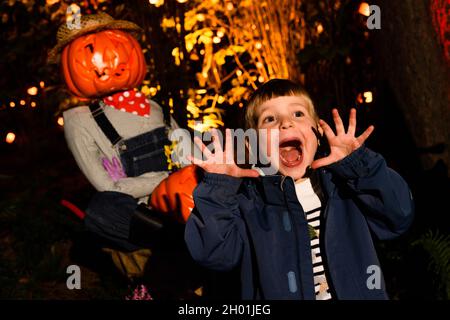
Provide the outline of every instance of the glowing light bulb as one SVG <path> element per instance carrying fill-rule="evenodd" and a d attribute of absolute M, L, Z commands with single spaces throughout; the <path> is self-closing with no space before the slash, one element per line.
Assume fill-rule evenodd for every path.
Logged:
<path fill-rule="evenodd" d="M 20 102 L 20 105 L 24 106 L 26 104 L 25 100 L 20 100 L 19 104 Z"/>
<path fill-rule="evenodd" d="M 12 132 L 8 132 L 6 136 L 6 140 L 5 138 L 6 143 L 11 144 L 15 141 L 16 135 Z"/>
<path fill-rule="evenodd" d="M 322 25 L 323 24 L 318 23 L 320 24 L 318 24 L 316 29 L 318 34 L 321 34 L 322 33 L 324 29 Z"/>
<path fill-rule="evenodd" d="M 35 108 L 36 106 L 36 102 L 32 101 L 34 102 L 30 102 L 32 103 L 30 104 L 32 108 Z"/>
<path fill-rule="evenodd" d="M 261 42 L 257 42 L 255 45 L 255 48 L 259 50 L 260 48 L 261 50 L 262 46 Z"/>
<path fill-rule="evenodd" d="M 367 91 L 363 93 L 364 99 L 365 97 L 365 102 L 367 103 L 371 103 L 373 100 L 373 95 L 371 91 Z"/>
<path fill-rule="evenodd" d="M 362 15 L 367 17 L 370 16 L 370 7 L 368 3 L 366 2 L 362 2 L 359 7 L 358 12 Z"/>
<path fill-rule="evenodd" d="M 59 116 L 61 117 L 58 117 L 57 121 L 58 125 L 63 126 L 64 126 L 64 121 L 63 117 Z"/>
<path fill-rule="evenodd" d="M 11 101 L 10 104 L 9 104 L 11 108 L 14 108 L 16 106 L 15 103 L 16 102 Z"/>
<path fill-rule="evenodd" d="M 38 91 L 38 88 L 36 87 L 30 87 L 29 89 L 28 87 L 27 93 L 32 96 L 37 95 Z"/>

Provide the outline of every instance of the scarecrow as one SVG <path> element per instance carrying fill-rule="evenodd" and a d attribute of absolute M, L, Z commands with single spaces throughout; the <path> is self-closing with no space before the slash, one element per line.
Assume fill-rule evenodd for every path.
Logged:
<path fill-rule="evenodd" d="M 161 228 L 161 221 L 148 206 L 150 196 L 159 183 L 158 200 L 154 196 L 153 203 L 165 212 L 176 210 L 186 219 L 193 207 L 192 191 L 196 184 L 195 171 L 193 167 L 182 168 L 173 178 L 165 179 L 169 177 L 167 147 L 174 144 L 168 139 L 171 130 L 178 128 L 176 123 L 155 101 L 151 100 L 135 88 L 145 79 L 146 65 L 141 47 L 136 39 L 142 29 L 130 21 L 116 20 L 104 13 L 81 16 L 79 26 L 63 24 L 57 32 L 57 45 L 49 52 L 49 62 L 60 64 L 65 83 L 72 94 L 86 102 L 86 106 L 79 106 L 63 112 L 65 139 L 79 167 L 89 181 L 98 191 L 89 203 L 84 221 L 87 229 L 103 241 L 122 272 L 131 277 L 140 276 L 150 253 L 146 241 L 153 230 Z M 171 157 L 176 162 L 179 151 L 175 148 Z M 183 183 L 184 191 L 181 197 L 178 189 Z M 172 197 L 173 204 L 168 203 Z"/>

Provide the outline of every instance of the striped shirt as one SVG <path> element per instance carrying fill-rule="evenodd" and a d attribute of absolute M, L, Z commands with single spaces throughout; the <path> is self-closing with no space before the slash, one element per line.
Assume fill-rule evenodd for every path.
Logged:
<path fill-rule="evenodd" d="M 315 233 L 315 235 L 310 237 L 311 239 L 311 248 L 314 280 L 316 300 L 328 300 L 332 298 L 329 288 L 324 268 L 324 265 L 320 251 L 320 241 L 319 237 L 320 231 L 320 221 L 322 209 L 322 205 L 320 200 L 313 188 L 310 179 L 305 180 L 297 183 L 295 185 L 297 197 L 306 215 L 309 226 L 310 233 Z"/>

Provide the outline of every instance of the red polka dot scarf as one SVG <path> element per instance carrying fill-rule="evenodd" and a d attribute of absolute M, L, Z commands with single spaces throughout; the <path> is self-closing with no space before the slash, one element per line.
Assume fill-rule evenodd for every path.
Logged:
<path fill-rule="evenodd" d="M 104 98 L 103 100 L 106 105 L 121 111 L 130 113 L 136 115 L 146 117 L 150 117 L 150 101 L 141 92 L 132 90 L 125 91 L 119 92 Z"/>

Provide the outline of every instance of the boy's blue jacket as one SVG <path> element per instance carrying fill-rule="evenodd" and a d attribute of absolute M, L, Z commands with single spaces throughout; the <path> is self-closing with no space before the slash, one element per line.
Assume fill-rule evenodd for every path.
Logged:
<path fill-rule="evenodd" d="M 203 266 L 217 270 L 229 270 L 240 266 L 242 299 L 315 299 L 310 241 L 305 213 L 297 199 L 293 178 L 277 175 L 243 179 L 224 175 L 207 173 L 194 191 L 195 207 L 186 225 L 185 240 L 192 257 Z M 363 146 L 339 162 L 318 170 L 322 190 L 326 199 L 324 206 L 321 236 L 322 253 L 328 272 L 328 281 L 336 299 L 387 299 L 383 276 L 377 283 L 377 273 L 380 269 L 371 234 L 381 239 L 391 239 L 405 232 L 412 222 L 414 207 L 412 197 L 407 184 L 397 173 L 388 167 L 382 156 Z"/>

